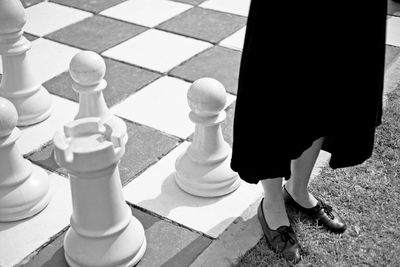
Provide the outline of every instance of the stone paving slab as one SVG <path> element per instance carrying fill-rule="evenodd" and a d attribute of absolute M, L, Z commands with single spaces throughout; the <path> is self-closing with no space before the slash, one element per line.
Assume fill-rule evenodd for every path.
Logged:
<path fill-rule="evenodd" d="M 247 20 L 246 17 L 239 16 L 197 7 L 195 7 L 161 24 L 156 28 L 206 41 L 213 43 L 217 43 L 229 36 L 244 26 L 245 26 Z"/>
<path fill-rule="evenodd" d="M 120 176 L 122 184 L 126 185 L 144 170 L 158 161 L 158 159 L 162 157 L 178 145 L 181 141 L 173 137 L 167 136 L 156 130 L 148 127 L 127 122 L 128 142 L 126 146 L 126 152 L 119 165 Z M 51 141 L 49 144 L 38 151 L 26 156 L 30 160 L 36 164 L 48 170 L 59 173 L 65 177 L 69 177 L 67 171 L 56 163 L 54 157 L 54 146 Z M 152 146 L 148 146 L 148 144 L 152 144 Z"/>
<path fill-rule="evenodd" d="M 127 0 L 92 0 L 88 1 L 76 0 L 67 0 L 69 1 L 61 0 L 51 0 L 49 1 L 57 3 L 59 4 L 68 6 L 72 7 L 91 12 L 98 13 L 117 4 L 118 4 L 123 2 Z M 41 0 L 37 0 L 35 1 L 39 1 Z"/>
<path fill-rule="evenodd" d="M 391 0 L 388 0 L 388 11 L 387 13 L 394 16 L 400 16 L 400 3 L 395 2 Z"/>
<path fill-rule="evenodd" d="M 210 245 L 213 240 L 201 234 L 185 228 L 176 224 L 171 223 L 134 207 L 130 206 L 133 214 L 142 224 L 144 228 L 148 247 L 143 258 L 136 266 L 156 267 L 161 266 L 188 266 Z M 37 251 L 33 253 L 26 258 L 17 266 L 32 267 L 36 266 L 51 267 L 66 267 L 68 266 L 65 260 L 64 255 L 63 241 L 66 232 L 69 227 L 67 227 L 55 236 L 53 240 Z"/>
<path fill-rule="evenodd" d="M 199 54 L 170 71 L 170 76 L 178 77 L 192 82 L 202 77 L 208 77 L 216 79 L 222 83 L 227 91 L 233 94 L 236 94 L 238 81 L 239 70 L 239 66 L 241 58 L 241 52 L 219 46 L 215 46 Z"/>
<path fill-rule="evenodd" d="M 393 46 L 389 45 L 386 45 L 386 53 L 385 64 L 385 68 L 388 69 L 397 59 L 400 55 L 400 47 Z"/>
<path fill-rule="evenodd" d="M 125 99 L 129 96 L 160 77 L 162 76 L 157 73 L 120 62 L 106 58 L 104 59 L 106 66 L 106 71 L 104 79 L 107 83 L 107 87 L 103 91 L 104 98 L 108 106 L 111 107 Z M 79 95 L 72 88 L 72 79 L 68 71 L 63 73 L 44 83 L 43 86 L 51 93 L 73 101 L 78 102 Z"/>
<path fill-rule="evenodd" d="M 145 31 L 148 28 L 120 21 L 102 16 L 96 15 L 61 29 L 46 36 L 46 38 L 62 43 L 68 44 L 77 47 L 81 49 L 94 51 L 100 53 L 112 47 Z"/>

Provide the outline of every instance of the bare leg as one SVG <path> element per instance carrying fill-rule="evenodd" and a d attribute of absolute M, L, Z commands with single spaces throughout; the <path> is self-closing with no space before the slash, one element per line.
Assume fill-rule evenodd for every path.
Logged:
<path fill-rule="evenodd" d="M 262 185 L 264 189 L 264 196 L 263 207 L 264 211 L 265 219 L 268 225 L 272 230 L 276 230 L 279 227 L 284 225 L 288 226 L 290 225 L 286 210 L 281 188 L 282 186 L 282 178 L 275 178 L 271 179 L 266 179 L 261 181 Z"/>
<path fill-rule="evenodd" d="M 317 203 L 315 197 L 308 192 L 308 185 L 311 174 L 323 142 L 323 138 L 318 138 L 320 139 L 315 140 L 311 147 L 304 151 L 302 155 L 298 159 L 291 161 L 291 177 L 285 185 L 285 188 L 294 199 L 297 203 L 306 208 L 314 207 Z"/>

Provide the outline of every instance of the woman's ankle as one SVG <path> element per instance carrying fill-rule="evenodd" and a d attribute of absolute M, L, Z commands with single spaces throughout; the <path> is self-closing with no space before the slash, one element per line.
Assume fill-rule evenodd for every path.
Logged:
<path fill-rule="evenodd" d="M 285 225 L 288 226 L 290 225 L 289 219 L 287 215 L 286 210 L 284 203 L 280 203 L 279 201 L 275 202 L 264 198 L 263 204 L 263 208 L 265 219 L 270 229 L 275 230 L 281 226 Z"/>
<path fill-rule="evenodd" d="M 294 200 L 299 204 L 305 208 L 310 208 L 314 207 L 317 203 L 317 199 L 309 192 L 307 188 L 301 187 L 296 187 L 291 184 L 286 183 L 284 186 L 287 191 Z"/>

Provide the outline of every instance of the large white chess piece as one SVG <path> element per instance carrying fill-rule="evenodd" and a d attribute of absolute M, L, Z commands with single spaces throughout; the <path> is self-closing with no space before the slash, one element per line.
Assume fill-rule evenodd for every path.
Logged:
<path fill-rule="evenodd" d="M 30 43 L 23 35 L 23 27 L 26 23 L 25 12 L 23 7 L 20 1 L 10 0 L 2 0 L 0 3 L 0 55 L 2 56 L 3 72 L 2 80 L 0 86 L 0 96 L 4 97 L 11 101 L 17 109 L 18 115 L 18 126 L 24 126 L 34 124 L 44 120 L 50 116 L 52 103 L 51 96 L 34 74 L 32 70 L 32 59 L 28 51 L 31 47 Z"/>
<path fill-rule="evenodd" d="M 77 120 L 66 125 L 63 132 L 57 132 L 53 139 L 55 146 L 55 156 L 57 163 L 68 171 L 70 179 L 73 211 L 71 218 L 71 228 L 67 231 L 64 241 L 65 256 L 69 266 L 134 266 L 142 257 L 146 248 L 146 240 L 143 227 L 139 221 L 132 215 L 131 210 L 124 200 L 118 167 L 119 162 L 125 151 L 124 133 L 118 129 L 112 127 L 108 122 L 102 123 L 100 119 L 91 117 Z"/>
<path fill-rule="evenodd" d="M 175 180 L 181 189 L 193 195 L 205 197 L 212 197 L 224 195 L 230 193 L 238 188 L 241 181 L 237 173 L 230 168 L 231 154 L 231 149 L 228 143 L 224 140 L 220 124 L 225 120 L 226 116 L 224 109 L 226 102 L 226 91 L 222 84 L 215 79 L 207 78 L 203 78 L 195 81 L 190 88 L 187 95 L 189 105 L 191 109 L 189 117 L 196 125 L 192 143 L 184 153 L 177 158 L 175 166 L 176 170 Z"/>
<path fill-rule="evenodd" d="M 16 128 L 18 117 L 16 109 L 9 100 L 0 97 L 0 222 L 20 220 L 34 215 L 41 211 L 46 207 L 50 200 L 49 181 L 48 174 L 42 169 L 32 164 L 21 155 L 16 145 L 18 139 L 20 134 L 18 128 Z"/>
<path fill-rule="evenodd" d="M 119 118 L 110 111 L 106 103 L 103 95 L 103 91 L 107 86 L 107 82 L 103 79 L 106 69 L 105 63 L 102 57 L 93 51 L 81 51 L 73 57 L 70 63 L 69 72 L 73 82 L 72 88 L 79 94 L 79 110 L 75 118 L 76 119 L 91 117 L 99 117 L 102 123 L 107 122 L 115 128 L 124 133 L 124 142 L 126 143 L 128 139 L 126 124 Z"/>

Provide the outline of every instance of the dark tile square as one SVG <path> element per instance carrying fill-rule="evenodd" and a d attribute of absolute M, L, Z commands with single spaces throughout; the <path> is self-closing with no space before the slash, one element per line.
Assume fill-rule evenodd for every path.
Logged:
<path fill-rule="evenodd" d="M 247 19 L 244 17 L 235 15 L 197 7 L 195 7 L 187 11 L 161 24 L 157 28 L 176 33 L 187 36 L 192 37 L 214 43 L 217 43 L 245 26 Z"/>
<path fill-rule="evenodd" d="M 188 229 L 179 226 L 133 207 L 131 207 L 132 213 L 142 224 L 145 230 L 145 234 L 147 242 L 147 248 L 145 254 L 141 260 L 136 266 L 172 266 L 177 267 L 182 266 L 188 266 L 211 244 L 212 240 Z M 38 253 L 30 255 L 25 261 L 17 266 L 32 267 L 42 266 L 45 267 L 66 267 L 68 266 L 65 260 L 64 253 L 63 242 L 66 231 L 60 233 L 50 244 L 40 250 Z"/>
<path fill-rule="evenodd" d="M 122 101 L 130 95 L 161 76 L 159 74 L 123 63 L 111 59 L 105 58 L 106 68 L 106 73 L 104 78 L 107 82 L 107 86 L 103 92 L 106 103 L 110 107 Z M 61 74 L 44 83 L 44 87 L 50 92 L 65 98 L 78 102 L 79 96 L 72 88 L 72 79 L 67 71 Z"/>
<path fill-rule="evenodd" d="M 392 0 L 388 0 L 388 9 L 387 14 L 395 16 L 400 16 L 400 3 L 396 2 Z"/>
<path fill-rule="evenodd" d="M 24 7 L 25 8 L 32 6 L 41 2 L 43 2 L 46 0 L 20 0 Z"/>
<path fill-rule="evenodd" d="M 24 33 L 23 36 L 27 38 L 29 41 L 33 41 L 39 38 L 39 37 L 28 33 Z"/>
<path fill-rule="evenodd" d="M 216 79 L 222 83 L 227 91 L 236 95 L 241 57 L 241 52 L 234 50 L 218 46 L 215 46 L 203 52 L 189 60 L 183 64 L 173 69 L 169 74 L 192 82 L 203 77 L 210 77 Z"/>
<path fill-rule="evenodd" d="M 204 2 L 205 1 L 207 0 L 171 0 L 177 2 L 185 3 L 193 5 L 198 5 Z"/>
<path fill-rule="evenodd" d="M 91 12 L 96 13 L 98 13 L 106 9 L 118 4 L 127 1 L 125 0 L 92 0 L 88 1 L 84 0 L 51 0 L 51 2 L 53 2 L 64 5 Z"/>
<path fill-rule="evenodd" d="M 100 53 L 146 30 L 147 28 L 101 16 L 96 15 L 61 29 L 46 36 L 46 38 L 82 49 L 94 51 Z"/>
<path fill-rule="evenodd" d="M 152 128 L 127 122 L 128 134 L 129 139 L 126 147 L 126 151 L 119 165 L 120 176 L 123 186 L 128 183 L 147 168 L 155 163 L 162 157 L 178 145 L 179 140 L 166 135 Z M 54 144 L 52 143 L 38 151 L 26 156 L 29 160 L 49 170 L 57 172 L 66 177 L 68 174 L 66 170 L 58 166 L 54 158 Z"/>
<path fill-rule="evenodd" d="M 400 55 L 400 47 L 392 46 L 390 45 L 386 45 L 385 60 L 385 69 L 387 69 Z"/>

